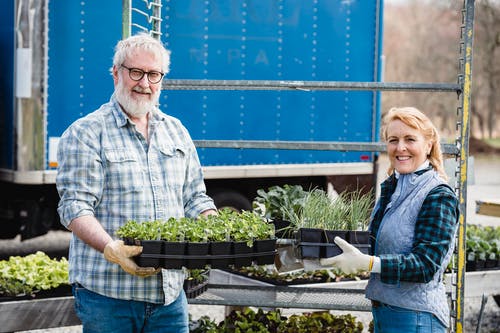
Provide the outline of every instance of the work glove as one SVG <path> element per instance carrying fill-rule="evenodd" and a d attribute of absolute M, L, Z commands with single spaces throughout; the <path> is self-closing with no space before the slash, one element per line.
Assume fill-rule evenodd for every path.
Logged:
<path fill-rule="evenodd" d="M 372 267 L 374 257 L 362 253 L 355 247 L 350 244 L 346 241 L 339 237 L 335 237 L 334 242 L 342 249 L 343 253 L 339 255 L 330 258 L 326 258 L 320 259 L 320 264 L 323 266 L 334 266 L 338 268 L 342 271 L 347 274 L 357 273 L 359 271 L 370 271 Z"/>
<path fill-rule="evenodd" d="M 146 277 L 157 273 L 161 270 L 153 267 L 141 267 L 136 264 L 132 258 L 134 256 L 138 255 L 142 253 L 142 246 L 129 245 L 125 245 L 122 240 L 113 240 L 106 245 L 104 249 L 104 255 L 105 259 L 113 263 L 120 265 L 123 270 L 130 274 L 142 277 Z"/>

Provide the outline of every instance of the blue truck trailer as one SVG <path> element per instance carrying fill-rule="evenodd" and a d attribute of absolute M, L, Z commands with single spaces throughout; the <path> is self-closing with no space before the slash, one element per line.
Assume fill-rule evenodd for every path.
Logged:
<path fill-rule="evenodd" d="M 171 70 L 164 84 L 160 109 L 182 120 L 195 141 L 224 140 L 292 142 L 350 142 L 371 143 L 379 141 L 380 101 L 379 92 L 367 91 L 251 90 L 169 89 L 168 80 L 266 80 L 277 82 L 381 81 L 383 0 L 331 0 L 325 1 L 279 0 L 163 0 L 161 11 L 159 37 L 172 52 Z M 113 47 L 123 34 L 123 0 L 91 1 L 42 0 L 5 0 L 0 15 L 1 68 L 0 163 L 0 238 L 11 238 L 20 233 L 23 239 L 34 237 L 59 226 L 56 209 L 58 200 L 55 184 L 58 140 L 65 129 L 78 118 L 93 111 L 108 100 L 114 88 L 108 69 L 112 64 Z M 294 184 L 340 191 L 348 187 L 369 189 L 376 184 L 377 154 L 373 151 L 247 148 L 221 148 L 199 147 L 198 152 L 204 171 L 208 193 L 215 199 L 217 205 L 249 210 L 257 189 L 275 185 Z M 151 2 L 134 0 L 133 21 L 130 25 L 132 34 L 141 30 L 141 19 L 150 24 Z"/>

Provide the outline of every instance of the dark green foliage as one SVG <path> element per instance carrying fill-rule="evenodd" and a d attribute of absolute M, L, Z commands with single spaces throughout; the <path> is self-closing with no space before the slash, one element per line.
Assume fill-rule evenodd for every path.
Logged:
<path fill-rule="evenodd" d="M 301 209 L 303 208 L 308 192 L 304 191 L 300 185 L 284 185 L 283 187 L 277 186 L 270 187 L 267 191 L 260 189 L 257 192 L 257 196 L 254 200 L 253 206 L 254 211 L 269 219 L 280 219 L 289 221 L 291 217 L 290 214 L 298 214 Z"/>
<path fill-rule="evenodd" d="M 194 322 L 190 327 L 190 333 L 197 333 L 205 332 L 214 333 L 361 333 L 363 330 L 363 324 L 357 321 L 355 317 L 349 314 L 345 315 L 334 315 L 326 311 L 298 314 L 293 315 L 287 318 L 281 314 L 280 310 L 274 310 L 266 312 L 261 309 L 255 311 L 249 308 L 242 311 L 233 311 L 221 322 L 217 325 L 206 317 L 202 317 L 198 322 Z"/>

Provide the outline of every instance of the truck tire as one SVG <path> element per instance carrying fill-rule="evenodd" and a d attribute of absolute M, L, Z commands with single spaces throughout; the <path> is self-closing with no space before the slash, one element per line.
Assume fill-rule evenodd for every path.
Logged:
<path fill-rule="evenodd" d="M 500 294 L 496 294 L 498 295 L 493 295 L 493 297 L 498 307 L 500 307 Z"/>
<path fill-rule="evenodd" d="M 240 211 L 244 210 L 248 211 L 252 210 L 252 204 L 249 199 L 242 194 L 233 190 L 219 190 L 212 194 L 211 196 L 215 204 L 218 209 L 226 208 L 230 208 L 236 211 Z"/>

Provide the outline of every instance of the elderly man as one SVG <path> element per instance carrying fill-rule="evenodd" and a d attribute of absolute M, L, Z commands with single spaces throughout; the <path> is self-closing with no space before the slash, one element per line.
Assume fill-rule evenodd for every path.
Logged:
<path fill-rule="evenodd" d="M 159 41 L 146 34 L 139 34 L 118 42 L 115 49 L 112 71 L 115 90 L 109 101 L 97 110 L 74 122 L 61 137 L 58 152 L 59 168 L 56 183 L 61 198 L 58 210 L 62 224 L 73 232 L 69 253 L 70 275 L 77 313 L 83 324 L 83 332 L 188 332 L 188 317 L 186 297 L 182 288 L 184 277 L 182 270 L 158 270 L 152 267 L 138 267 L 131 257 L 141 253 L 141 246 L 125 246 L 121 240 L 114 239 L 116 230 L 128 220 L 145 221 L 185 216 L 192 217 L 216 213 L 213 200 L 206 195 L 202 172 L 196 150 L 186 129 L 178 120 L 161 112 L 158 107 L 162 79 L 169 69 L 170 53 Z"/>

